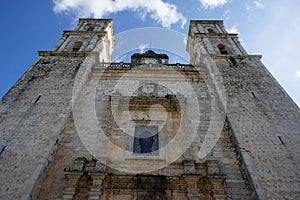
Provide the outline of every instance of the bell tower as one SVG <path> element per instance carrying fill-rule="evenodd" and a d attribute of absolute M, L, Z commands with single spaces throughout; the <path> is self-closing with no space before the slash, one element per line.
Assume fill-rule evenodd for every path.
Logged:
<path fill-rule="evenodd" d="M 300 119 L 300 113 L 298 107 L 274 78 L 266 68 L 261 61 L 261 56 L 257 55 L 249 55 L 240 44 L 237 34 L 229 34 L 225 29 L 222 21 L 192 20 L 190 24 L 187 50 L 190 54 L 190 63 L 196 67 L 202 66 L 208 70 L 208 78 L 213 85 L 213 89 L 218 96 L 219 110 L 224 113 L 225 121 L 228 126 L 230 140 L 246 183 L 252 192 L 252 198 L 257 199 L 279 199 L 287 197 L 293 199 L 299 198 L 299 187 L 300 177 L 298 172 L 300 167 L 298 158 L 299 154 L 300 127 L 299 123 Z M 277 187 L 280 181 L 280 189 Z"/>
<path fill-rule="evenodd" d="M 86 54 L 92 52 L 100 52 L 99 58 L 101 59 L 100 62 L 110 62 L 110 57 L 114 48 L 114 45 L 113 32 L 114 34 L 112 20 L 108 19 L 104 19 L 100 21 L 93 19 L 80 19 L 78 24 L 75 30 L 69 31 L 65 31 L 62 37 L 58 43 L 53 50 L 59 52 L 85 52 Z"/>
<path fill-rule="evenodd" d="M 223 25 L 223 21 L 201 20 L 192 20 L 190 23 L 187 50 L 190 54 L 190 62 L 195 64 L 200 61 L 199 57 L 202 55 L 219 56 L 244 56 L 248 55 L 240 43 L 238 39 L 238 34 L 232 34 L 227 32 Z"/>
<path fill-rule="evenodd" d="M 0 187 L 0 199 L 36 199 L 42 183 L 49 172 L 49 165 L 53 160 L 61 141 L 64 136 L 61 134 L 72 115 L 72 102 L 76 100 L 76 96 L 80 91 L 80 86 L 77 91 L 73 91 L 73 87 L 78 71 L 82 66 L 85 70 L 80 81 L 81 85 L 86 79 L 94 63 L 103 61 L 106 62 L 110 61 L 110 55 L 114 48 L 113 23 L 111 19 L 80 19 L 78 25 L 75 30 L 69 31 L 64 31 L 62 37 L 52 51 L 39 51 L 39 58 L 15 84 L 2 99 L 0 106 L 0 131 L 1 135 L 0 144 L 1 153 L 0 162 L 0 179 L 2 183 Z M 48 190 L 50 194 L 55 193 L 55 190 Z M 60 155 L 57 159 L 63 159 L 64 155 Z"/>

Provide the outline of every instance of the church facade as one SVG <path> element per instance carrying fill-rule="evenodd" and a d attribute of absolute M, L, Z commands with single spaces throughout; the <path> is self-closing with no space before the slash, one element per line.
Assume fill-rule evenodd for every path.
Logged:
<path fill-rule="evenodd" d="M 131 62 L 112 63 L 110 58 L 115 46 L 113 24 L 112 19 L 80 19 L 74 31 L 64 31 L 63 36 L 52 51 L 39 51 L 39 58 L 2 99 L 0 110 L 0 146 L 0 170 L 1 174 L 0 199 L 51 199 L 72 200 L 86 199 L 90 200 L 145 199 L 161 200 L 184 199 L 300 199 L 300 146 L 300 110 L 268 71 L 261 61 L 261 56 L 248 54 L 241 45 L 236 34 L 229 34 L 225 29 L 222 21 L 208 20 L 191 20 L 190 24 L 186 49 L 190 55 L 190 64 L 170 63 L 168 55 L 150 50 L 143 53 L 136 53 L 131 56 Z"/>

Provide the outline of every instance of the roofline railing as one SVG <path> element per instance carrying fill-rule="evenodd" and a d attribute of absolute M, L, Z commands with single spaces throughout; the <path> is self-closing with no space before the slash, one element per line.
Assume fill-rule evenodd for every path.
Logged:
<path fill-rule="evenodd" d="M 154 65 L 152 64 L 137 64 L 122 62 L 118 62 L 106 63 L 104 62 L 100 64 L 106 68 L 121 69 L 129 69 L 133 68 L 137 66 L 144 65 Z M 162 65 L 167 66 L 172 69 L 193 69 L 194 67 L 193 65 L 187 64 L 175 63 L 171 63 L 173 64 L 159 64 L 157 65 Z"/>

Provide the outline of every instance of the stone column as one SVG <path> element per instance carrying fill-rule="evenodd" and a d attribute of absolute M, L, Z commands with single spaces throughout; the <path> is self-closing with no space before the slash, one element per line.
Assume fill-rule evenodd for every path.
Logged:
<path fill-rule="evenodd" d="M 102 194 L 101 192 L 103 180 L 105 177 L 105 175 L 101 173 L 92 173 L 94 174 L 90 174 L 90 175 L 93 180 L 93 182 L 92 186 L 90 186 L 89 196 L 88 200 L 100 200 L 101 198 L 101 194 Z"/>
<path fill-rule="evenodd" d="M 199 200 L 201 196 L 200 191 L 199 187 L 198 189 L 198 184 L 197 184 L 199 180 L 199 177 L 195 175 L 189 175 L 191 176 L 186 176 L 185 179 L 187 184 L 186 193 L 187 191 L 187 196 L 189 200 Z"/>
<path fill-rule="evenodd" d="M 77 184 L 78 179 L 80 178 L 81 174 L 74 173 L 70 173 L 66 174 L 65 172 L 65 176 L 67 177 L 68 182 L 66 187 L 65 188 L 63 192 L 63 196 L 62 199 L 65 200 L 72 200 L 74 195 L 75 195 Z"/>
<path fill-rule="evenodd" d="M 220 174 L 220 171 L 218 165 L 218 161 L 216 160 L 208 160 L 206 161 L 207 169 L 207 175 L 211 186 L 212 194 L 213 194 L 212 197 L 217 200 L 223 200 L 227 199 L 227 196 L 225 187 L 225 182 L 226 176 L 222 174 Z"/>
<path fill-rule="evenodd" d="M 170 190 L 166 190 L 166 199 L 168 200 L 172 200 L 172 191 Z"/>
<path fill-rule="evenodd" d="M 211 185 L 212 183 L 212 188 L 213 196 L 215 200 L 226 200 L 227 198 L 226 192 L 224 184 L 225 180 L 221 178 L 215 178 L 215 180 L 214 178 L 212 182 Z"/>
<path fill-rule="evenodd" d="M 184 200 L 188 200 L 188 199 L 183 191 L 178 190 L 174 190 L 173 192 L 172 190 L 172 199 Z"/>

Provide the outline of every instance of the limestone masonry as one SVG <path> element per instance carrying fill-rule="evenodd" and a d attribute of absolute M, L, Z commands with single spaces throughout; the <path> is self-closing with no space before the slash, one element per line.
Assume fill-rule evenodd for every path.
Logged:
<path fill-rule="evenodd" d="M 130 63 L 112 63 L 110 57 L 115 47 L 113 24 L 112 19 L 80 19 L 77 28 L 72 31 L 64 31 L 63 36 L 52 51 L 39 51 L 39 58 L 10 90 L 3 98 L 0 104 L 0 199 L 9 200 L 51 199 L 72 200 L 86 199 L 91 200 L 148 200 L 175 199 L 179 200 L 264 199 L 300 199 L 300 110 L 261 62 L 261 56 L 248 54 L 243 48 L 238 40 L 238 34 L 227 34 L 222 21 L 204 20 L 191 20 L 190 24 L 186 49 L 190 55 L 190 64 L 169 63 L 169 56 L 149 50 L 141 54 L 137 53 L 132 55 Z"/>

